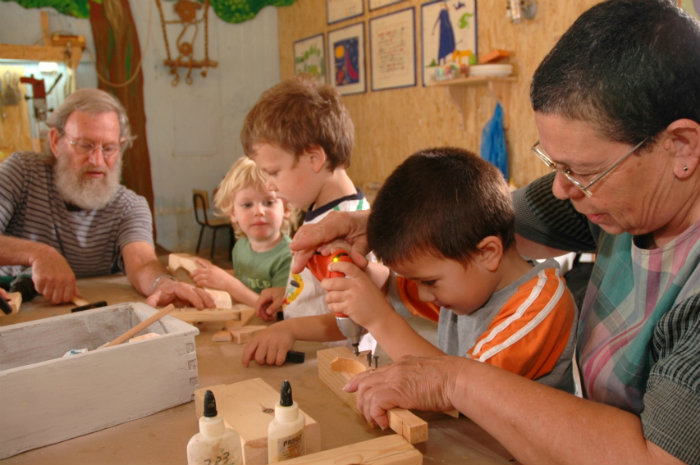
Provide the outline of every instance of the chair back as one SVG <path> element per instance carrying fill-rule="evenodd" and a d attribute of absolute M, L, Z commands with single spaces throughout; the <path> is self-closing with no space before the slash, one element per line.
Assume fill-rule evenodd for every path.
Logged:
<path fill-rule="evenodd" d="M 209 203 L 208 192 L 205 190 L 193 189 L 193 193 L 194 213 L 197 224 L 203 225 L 210 226 L 210 225 L 207 213 L 209 209 Z"/>

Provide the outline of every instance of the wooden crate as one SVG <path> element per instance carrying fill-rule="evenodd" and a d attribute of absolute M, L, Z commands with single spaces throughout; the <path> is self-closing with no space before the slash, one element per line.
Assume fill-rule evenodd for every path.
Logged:
<path fill-rule="evenodd" d="M 0 459 L 37 447 L 58 442 L 152 414 L 167 408 L 191 401 L 198 382 L 197 362 L 194 337 L 198 329 L 168 315 L 142 331 L 157 333 L 158 337 L 101 349 L 97 349 L 153 314 L 157 311 L 144 303 L 127 303 L 12 325 L 0 327 L 0 441 Z M 63 357 L 70 349 L 90 349 L 86 353 Z"/>
<path fill-rule="evenodd" d="M 243 453 L 243 460 L 245 465 L 262 465 L 267 464 L 267 432 L 268 426 L 274 415 L 275 404 L 280 400 L 279 388 L 275 389 L 259 377 L 227 385 L 217 385 L 198 389 L 195 393 L 195 408 L 197 417 L 201 416 L 203 411 L 203 398 L 207 389 L 212 390 L 216 400 L 218 413 L 223 417 L 226 425 L 238 432 L 241 438 Z M 304 412 L 305 416 L 305 428 L 304 432 L 306 452 L 313 453 L 321 450 L 321 441 L 320 426 L 314 419 Z"/>

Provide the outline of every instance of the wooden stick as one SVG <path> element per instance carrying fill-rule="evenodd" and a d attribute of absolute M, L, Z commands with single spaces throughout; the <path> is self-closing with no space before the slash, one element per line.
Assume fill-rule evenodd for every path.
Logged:
<path fill-rule="evenodd" d="M 100 348 L 105 348 L 120 344 L 125 341 L 134 336 L 139 332 L 160 319 L 175 309 L 174 304 L 170 304 L 163 308 L 158 312 L 130 329 Z"/>

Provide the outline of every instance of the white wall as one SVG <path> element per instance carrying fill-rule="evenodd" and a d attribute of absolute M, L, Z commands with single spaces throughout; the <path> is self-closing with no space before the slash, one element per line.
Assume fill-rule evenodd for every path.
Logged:
<path fill-rule="evenodd" d="M 180 84 L 172 87 L 173 76 L 163 64 L 166 53 L 158 12 L 154 1 L 130 0 L 133 15 L 139 34 L 143 57 L 144 93 L 147 134 L 150 155 L 155 204 L 155 220 L 159 245 L 174 251 L 194 251 L 199 230 L 194 220 L 191 196 L 192 188 L 213 190 L 236 158 L 243 156 L 239 136 L 243 119 L 262 91 L 280 81 L 277 29 L 277 14 L 274 7 L 266 7 L 251 21 L 234 25 L 220 20 L 211 9 L 209 15 L 209 57 L 219 62 L 217 67 L 209 69 L 207 77 L 202 77 L 198 70 L 192 71 L 193 85 L 185 84 L 186 69 L 180 72 Z M 41 44 L 41 23 L 39 9 L 25 9 L 13 2 L 0 2 L 0 43 L 27 44 Z M 97 87 L 92 55 L 94 48 L 89 21 L 60 14 L 48 7 L 50 32 L 85 35 L 88 43 L 78 74 L 78 87 Z M 172 56 L 177 31 L 168 29 Z M 224 251 L 227 242 L 221 233 L 218 242 Z M 163 2 L 166 18 L 170 13 L 171 3 Z M 201 28 L 196 43 L 204 42 Z M 210 231 L 203 245 L 208 248 Z"/>

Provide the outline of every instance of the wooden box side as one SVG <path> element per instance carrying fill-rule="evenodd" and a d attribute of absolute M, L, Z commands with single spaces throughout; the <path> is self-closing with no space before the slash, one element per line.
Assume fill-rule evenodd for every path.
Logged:
<path fill-rule="evenodd" d="M 274 415 L 274 405 L 279 401 L 280 393 L 260 378 L 254 378 L 244 381 L 226 385 L 217 385 L 199 389 L 195 393 L 195 408 L 197 417 L 201 416 L 203 411 L 203 397 L 207 389 L 212 390 L 216 401 L 219 415 L 223 416 L 226 425 L 240 434 L 245 465 L 263 465 L 267 463 L 267 428 Z M 320 425 L 311 417 L 300 409 L 305 414 L 305 437 L 307 453 L 321 451 L 321 444 Z"/>

